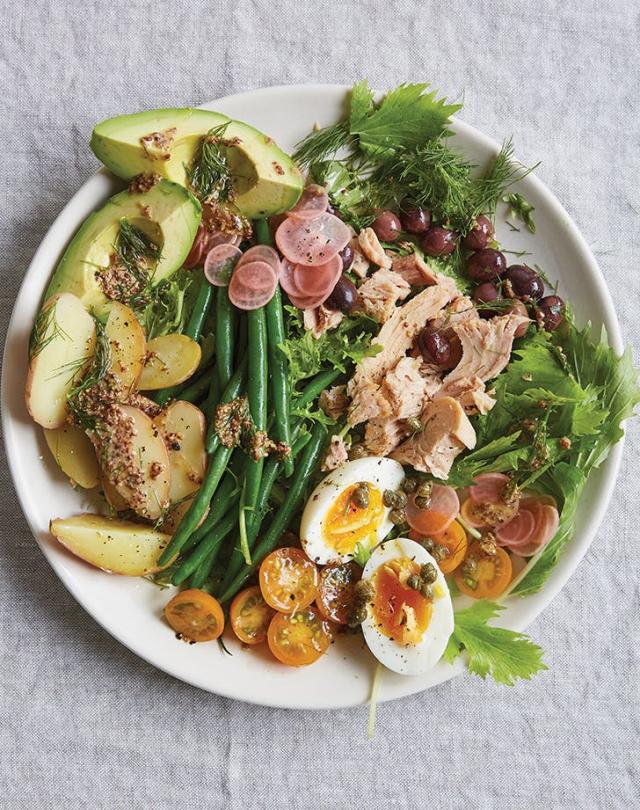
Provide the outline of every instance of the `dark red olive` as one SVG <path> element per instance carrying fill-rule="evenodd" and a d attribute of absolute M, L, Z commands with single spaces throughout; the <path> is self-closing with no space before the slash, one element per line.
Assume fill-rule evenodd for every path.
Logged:
<path fill-rule="evenodd" d="M 404 231 L 413 234 L 423 234 L 429 229 L 431 222 L 431 212 L 427 209 L 411 207 L 401 212 L 400 218 L 402 227 Z"/>
<path fill-rule="evenodd" d="M 342 275 L 338 281 L 329 297 L 325 300 L 324 305 L 330 309 L 341 311 L 348 314 L 354 311 L 357 307 L 359 303 L 359 298 L 357 289 L 348 277 Z"/>
<path fill-rule="evenodd" d="M 489 281 L 481 284 L 476 287 L 473 292 L 473 300 L 478 304 L 490 304 L 499 298 L 497 287 L 493 282 Z M 479 316 L 485 318 L 491 318 L 497 313 L 496 309 L 490 306 L 478 306 L 477 309 Z"/>
<path fill-rule="evenodd" d="M 458 234 L 451 230 L 438 226 L 431 226 L 422 237 L 421 242 L 421 246 L 425 254 L 434 257 L 440 257 L 450 255 L 456 249 L 458 238 Z"/>
<path fill-rule="evenodd" d="M 339 254 L 342 260 L 342 268 L 343 272 L 348 271 L 352 264 L 354 259 L 354 251 L 351 245 L 348 243 Z"/>
<path fill-rule="evenodd" d="M 451 342 L 442 332 L 434 331 L 426 327 L 418 334 L 417 344 L 418 348 L 426 362 L 435 364 L 441 366 L 448 366 L 451 359 Z"/>
<path fill-rule="evenodd" d="M 506 259 L 503 253 L 491 248 L 485 248 L 472 254 L 467 261 L 466 268 L 467 273 L 470 278 L 479 282 L 483 282 L 498 278 L 506 269 L 507 265 Z"/>
<path fill-rule="evenodd" d="M 544 294 L 544 283 L 540 276 L 531 268 L 525 265 L 511 265 L 504 274 L 504 279 L 509 282 L 514 295 L 525 300 L 531 300 L 535 301 L 541 299 Z"/>
<path fill-rule="evenodd" d="M 508 311 L 510 313 L 521 315 L 528 318 L 529 314 L 526 306 L 520 299 L 513 299 L 510 304 Z M 530 323 L 522 323 L 516 330 L 514 334 L 514 338 L 520 338 L 526 333 L 529 327 Z"/>
<path fill-rule="evenodd" d="M 393 242 L 398 238 L 401 232 L 401 225 L 400 220 L 396 214 L 390 211 L 384 211 L 376 217 L 371 226 L 380 240 L 386 242 Z"/>
<path fill-rule="evenodd" d="M 463 241 L 463 246 L 468 249 L 476 251 L 486 248 L 494 234 L 494 228 L 492 223 L 487 216 L 482 215 L 478 217 L 474 226 L 465 237 Z"/>
<path fill-rule="evenodd" d="M 547 331 L 553 331 L 558 328 L 564 319 L 565 305 L 563 299 L 556 295 L 552 295 L 544 297 L 540 300 L 538 305 L 539 309 L 539 313 L 543 321 L 544 327 Z"/>

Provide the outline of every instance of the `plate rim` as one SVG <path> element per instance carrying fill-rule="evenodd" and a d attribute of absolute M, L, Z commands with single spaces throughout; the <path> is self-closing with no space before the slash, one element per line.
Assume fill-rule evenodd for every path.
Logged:
<path fill-rule="evenodd" d="M 10 338 L 16 330 L 17 309 L 31 275 L 41 259 L 49 250 L 48 243 L 53 240 L 58 224 L 74 206 L 78 197 L 86 193 L 100 176 L 111 177 L 105 168 L 100 168 L 87 178 L 62 208 L 47 230 L 28 265 L 14 301 L 5 336 L 0 398 L 2 431 L 8 466 L 20 507 L 34 539 L 60 581 L 75 600 L 104 630 L 142 660 L 182 682 L 211 693 L 255 705 L 296 710 L 315 710 L 338 709 L 362 705 L 361 701 L 352 700 L 332 703 L 287 702 L 284 698 L 269 700 L 252 700 L 251 696 L 239 695 L 225 685 L 213 687 L 186 677 L 137 648 L 124 637 L 117 627 L 106 625 L 104 618 L 85 600 L 82 588 L 77 588 L 53 547 L 42 539 L 28 512 L 11 439 L 14 417 L 9 406 L 6 386 Z M 625 440 L 624 435 L 600 469 L 603 478 L 599 491 L 600 496 L 587 541 L 570 545 L 563 556 L 564 564 L 556 566 L 542 590 L 536 594 L 525 621 L 509 623 L 511 628 L 522 631 L 544 611 L 574 573 L 580 561 L 593 542 L 609 504 L 619 473 Z M 576 224 L 550 188 L 532 172 L 527 178 L 556 218 L 561 220 L 581 252 L 591 280 L 595 285 L 601 300 L 602 319 L 606 324 L 610 345 L 619 355 L 623 349 L 621 329 L 612 298 L 597 260 Z M 220 97 L 199 106 L 209 109 L 222 102 L 249 101 L 250 97 L 301 92 L 320 93 L 341 91 L 345 94 L 352 88 L 348 85 L 325 83 L 300 83 L 268 86 Z M 485 147 L 497 153 L 500 147 L 499 143 L 460 118 L 453 118 L 456 132 L 471 137 Z M 445 681 L 464 670 L 464 666 L 459 659 L 444 675 L 429 686 L 420 685 L 403 693 L 404 697 L 424 691 Z M 378 702 L 396 699 L 396 695 L 386 697 L 382 693 Z M 571 549 L 571 560 L 566 558 Z"/>

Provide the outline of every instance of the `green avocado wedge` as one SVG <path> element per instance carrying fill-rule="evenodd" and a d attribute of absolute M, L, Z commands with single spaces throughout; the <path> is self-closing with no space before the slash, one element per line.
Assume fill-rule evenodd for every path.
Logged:
<path fill-rule="evenodd" d="M 184 186 L 188 186 L 188 171 L 199 148 L 202 138 L 212 129 L 226 123 L 224 138 L 236 141 L 227 151 L 236 197 L 234 201 L 243 215 L 250 219 L 267 217 L 288 210 L 297 202 L 303 187 L 303 176 L 292 160 L 270 137 L 248 125 L 231 119 L 217 112 L 188 108 L 169 108 L 153 110 L 111 118 L 97 125 L 93 132 L 90 145 L 97 158 L 114 174 L 128 180 L 139 174 L 154 173 Z"/>
<path fill-rule="evenodd" d="M 107 301 L 97 278 L 97 272 L 109 266 L 119 232 L 121 220 L 125 218 L 149 237 L 152 242 L 160 248 L 161 255 L 152 271 L 152 284 L 170 276 L 181 267 L 193 243 L 201 217 L 201 204 L 191 193 L 178 184 L 163 180 L 144 193 L 123 191 L 115 195 L 85 220 L 68 246 L 55 271 L 45 295 L 45 301 L 56 293 L 69 292 L 77 296 L 87 308 L 100 309 Z"/>

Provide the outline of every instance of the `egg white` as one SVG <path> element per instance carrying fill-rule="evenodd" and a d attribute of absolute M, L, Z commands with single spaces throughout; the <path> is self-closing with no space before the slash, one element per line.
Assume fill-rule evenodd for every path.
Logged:
<path fill-rule="evenodd" d="M 314 490 L 307 502 L 301 520 L 300 534 L 303 547 L 308 557 L 317 563 L 323 565 L 335 562 L 346 562 L 353 558 L 351 554 L 340 554 L 324 542 L 322 528 L 323 521 L 334 502 L 344 489 L 359 482 L 368 482 L 382 492 L 386 489 L 397 490 L 404 479 L 404 471 L 399 463 L 389 458 L 372 456 L 349 461 L 326 476 Z M 390 508 L 384 506 L 384 515 L 377 529 L 374 545 L 386 537 L 393 525 L 389 518 Z"/>
<path fill-rule="evenodd" d="M 399 538 L 382 543 L 374 550 L 364 569 L 362 579 L 370 581 L 380 566 L 395 559 L 403 557 L 415 560 L 418 564 L 433 563 L 438 571 L 438 577 L 433 587 L 435 592 L 430 622 L 420 642 L 416 644 L 402 645 L 380 632 L 370 606 L 367 607 L 367 617 L 362 626 L 365 640 L 372 654 L 385 666 L 396 673 L 408 675 L 419 675 L 433 667 L 441 658 L 454 627 L 453 606 L 446 581 L 435 560 L 418 542 L 404 538 Z"/>

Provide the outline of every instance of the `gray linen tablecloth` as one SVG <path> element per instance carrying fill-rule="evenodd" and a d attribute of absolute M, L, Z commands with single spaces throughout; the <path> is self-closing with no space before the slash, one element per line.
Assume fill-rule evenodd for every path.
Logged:
<path fill-rule="evenodd" d="M 611 808 L 639 806 L 640 723 L 638 718 L 639 578 L 638 506 L 640 494 L 638 427 L 631 425 L 624 465 L 604 526 L 570 583 L 529 630 L 545 649 L 550 671 L 514 688 L 501 688 L 467 675 L 420 696 L 380 707 L 375 740 L 366 739 L 366 710 L 308 713 L 256 708 L 201 692 L 160 673 L 114 641 L 81 610 L 54 575 L 26 528 L 4 461 L 1 469 L 0 616 L 0 808 L 374 808 L 397 807 L 475 808 Z M 26 265 L 60 209 L 97 166 L 86 145 L 93 123 L 114 114 L 148 107 L 197 104 L 222 95 L 275 83 L 350 82 L 364 76 L 381 89 L 406 80 L 427 79 L 451 97 L 465 96 L 464 119 L 497 139 L 512 132 L 523 160 L 544 159 L 538 173 L 559 196 L 590 242 L 610 286 L 625 335 L 639 356 L 639 151 L 640 90 L 638 5 L 632 0 L 564 2 L 383 0 L 267 1 L 90 2 L 2 0 L 3 20 L 0 49 L 1 135 L 0 302 L 3 331 Z"/>

